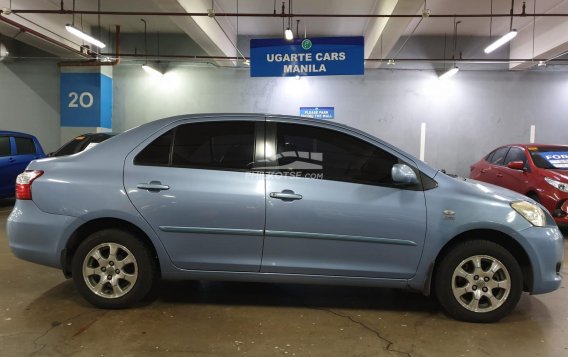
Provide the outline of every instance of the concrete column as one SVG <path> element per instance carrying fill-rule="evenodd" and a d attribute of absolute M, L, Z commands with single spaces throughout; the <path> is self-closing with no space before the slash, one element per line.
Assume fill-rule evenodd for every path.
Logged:
<path fill-rule="evenodd" d="M 92 132 L 110 132 L 112 128 L 112 88 L 112 67 L 108 66 L 95 67 L 79 66 L 77 67 L 62 67 L 60 75 L 61 143 L 62 144 L 81 134 Z"/>

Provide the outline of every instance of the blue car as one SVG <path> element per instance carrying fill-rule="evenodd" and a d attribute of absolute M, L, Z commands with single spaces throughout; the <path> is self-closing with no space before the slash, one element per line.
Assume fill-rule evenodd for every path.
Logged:
<path fill-rule="evenodd" d="M 475 322 L 498 321 L 515 307 L 523 291 L 540 295 L 560 288 L 563 256 L 563 237 L 550 214 L 541 205 L 515 192 L 472 180 L 450 177 L 410 155 L 364 132 L 340 124 L 303 118 L 254 114 L 210 114 L 173 117 L 148 123 L 111 138 L 93 148 L 72 156 L 34 160 L 18 178 L 18 198 L 7 224 L 9 244 L 16 257 L 63 270 L 66 277 L 72 277 L 80 295 L 99 308 L 123 308 L 132 306 L 148 295 L 159 279 L 199 279 L 334 284 L 403 288 L 436 295 L 445 311 L 456 319 Z"/>
<path fill-rule="evenodd" d="M 37 138 L 32 135 L 17 132 L 5 131 L 0 131 L 0 198 L 14 197 L 16 179 L 19 174 L 23 172 L 31 161 L 36 159 L 45 157 L 43 150 Z"/>

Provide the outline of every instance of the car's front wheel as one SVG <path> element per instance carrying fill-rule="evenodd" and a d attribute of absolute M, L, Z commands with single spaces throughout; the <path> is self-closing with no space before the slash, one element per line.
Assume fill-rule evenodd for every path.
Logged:
<path fill-rule="evenodd" d="M 73 257 L 72 272 L 75 285 L 84 298 L 92 304 L 101 308 L 115 309 L 129 307 L 143 299 L 151 290 L 157 278 L 156 262 L 147 246 L 137 237 L 133 233 L 115 229 L 106 229 L 94 233 L 87 237 L 78 247 Z"/>
<path fill-rule="evenodd" d="M 459 320 L 471 322 L 494 322 L 509 314 L 516 306 L 521 296 L 523 283 L 522 273 L 519 264 L 509 251 L 494 242 L 482 240 L 471 240 L 457 245 L 447 254 L 442 258 L 436 271 L 435 282 L 435 291 L 440 303 L 449 315 Z"/>

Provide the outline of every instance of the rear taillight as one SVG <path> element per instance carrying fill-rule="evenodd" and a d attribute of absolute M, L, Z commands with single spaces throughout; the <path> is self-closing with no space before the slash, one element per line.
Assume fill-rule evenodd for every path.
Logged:
<path fill-rule="evenodd" d="M 16 199 L 23 200 L 31 200 L 32 198 L 31 186 L 34 180 L 41 176 L 44 172 L 40 170 L 27 170 L 17 176 L 16 183 L 16 189 L 15 191 Z"/>

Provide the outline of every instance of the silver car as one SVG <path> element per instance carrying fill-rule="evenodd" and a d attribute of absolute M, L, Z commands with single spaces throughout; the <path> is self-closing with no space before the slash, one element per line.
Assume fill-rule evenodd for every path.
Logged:
<path fill-rule="evenodd" d="M 122 308 L 134 305 L 148 294 L 158 279 L 204 279 L 359 285 L 409 289 L 436 295 L 447 314 L 465 321 L 488 322 L 502 318 L 515 307 L 523 291 L 539 295 L 559 288 L 561 281 L 560 270 L 563 259 L 563 238 L 552 218 L 539 204 L 517 193 L 475 181 L 449 177 L 412 156 L 372 136 L 340 124 L 302 118 L 253 114 L 211 114 L 175 117 L 151 122 L 111 138 L 88 151 L 65 157 L 36 160 L 18 178 L 16 204 L 8 220 L 9 247 L 20 258 L 60 269 L 75 281 L 78 290 L 90 303 L 102 308 Z"/>

